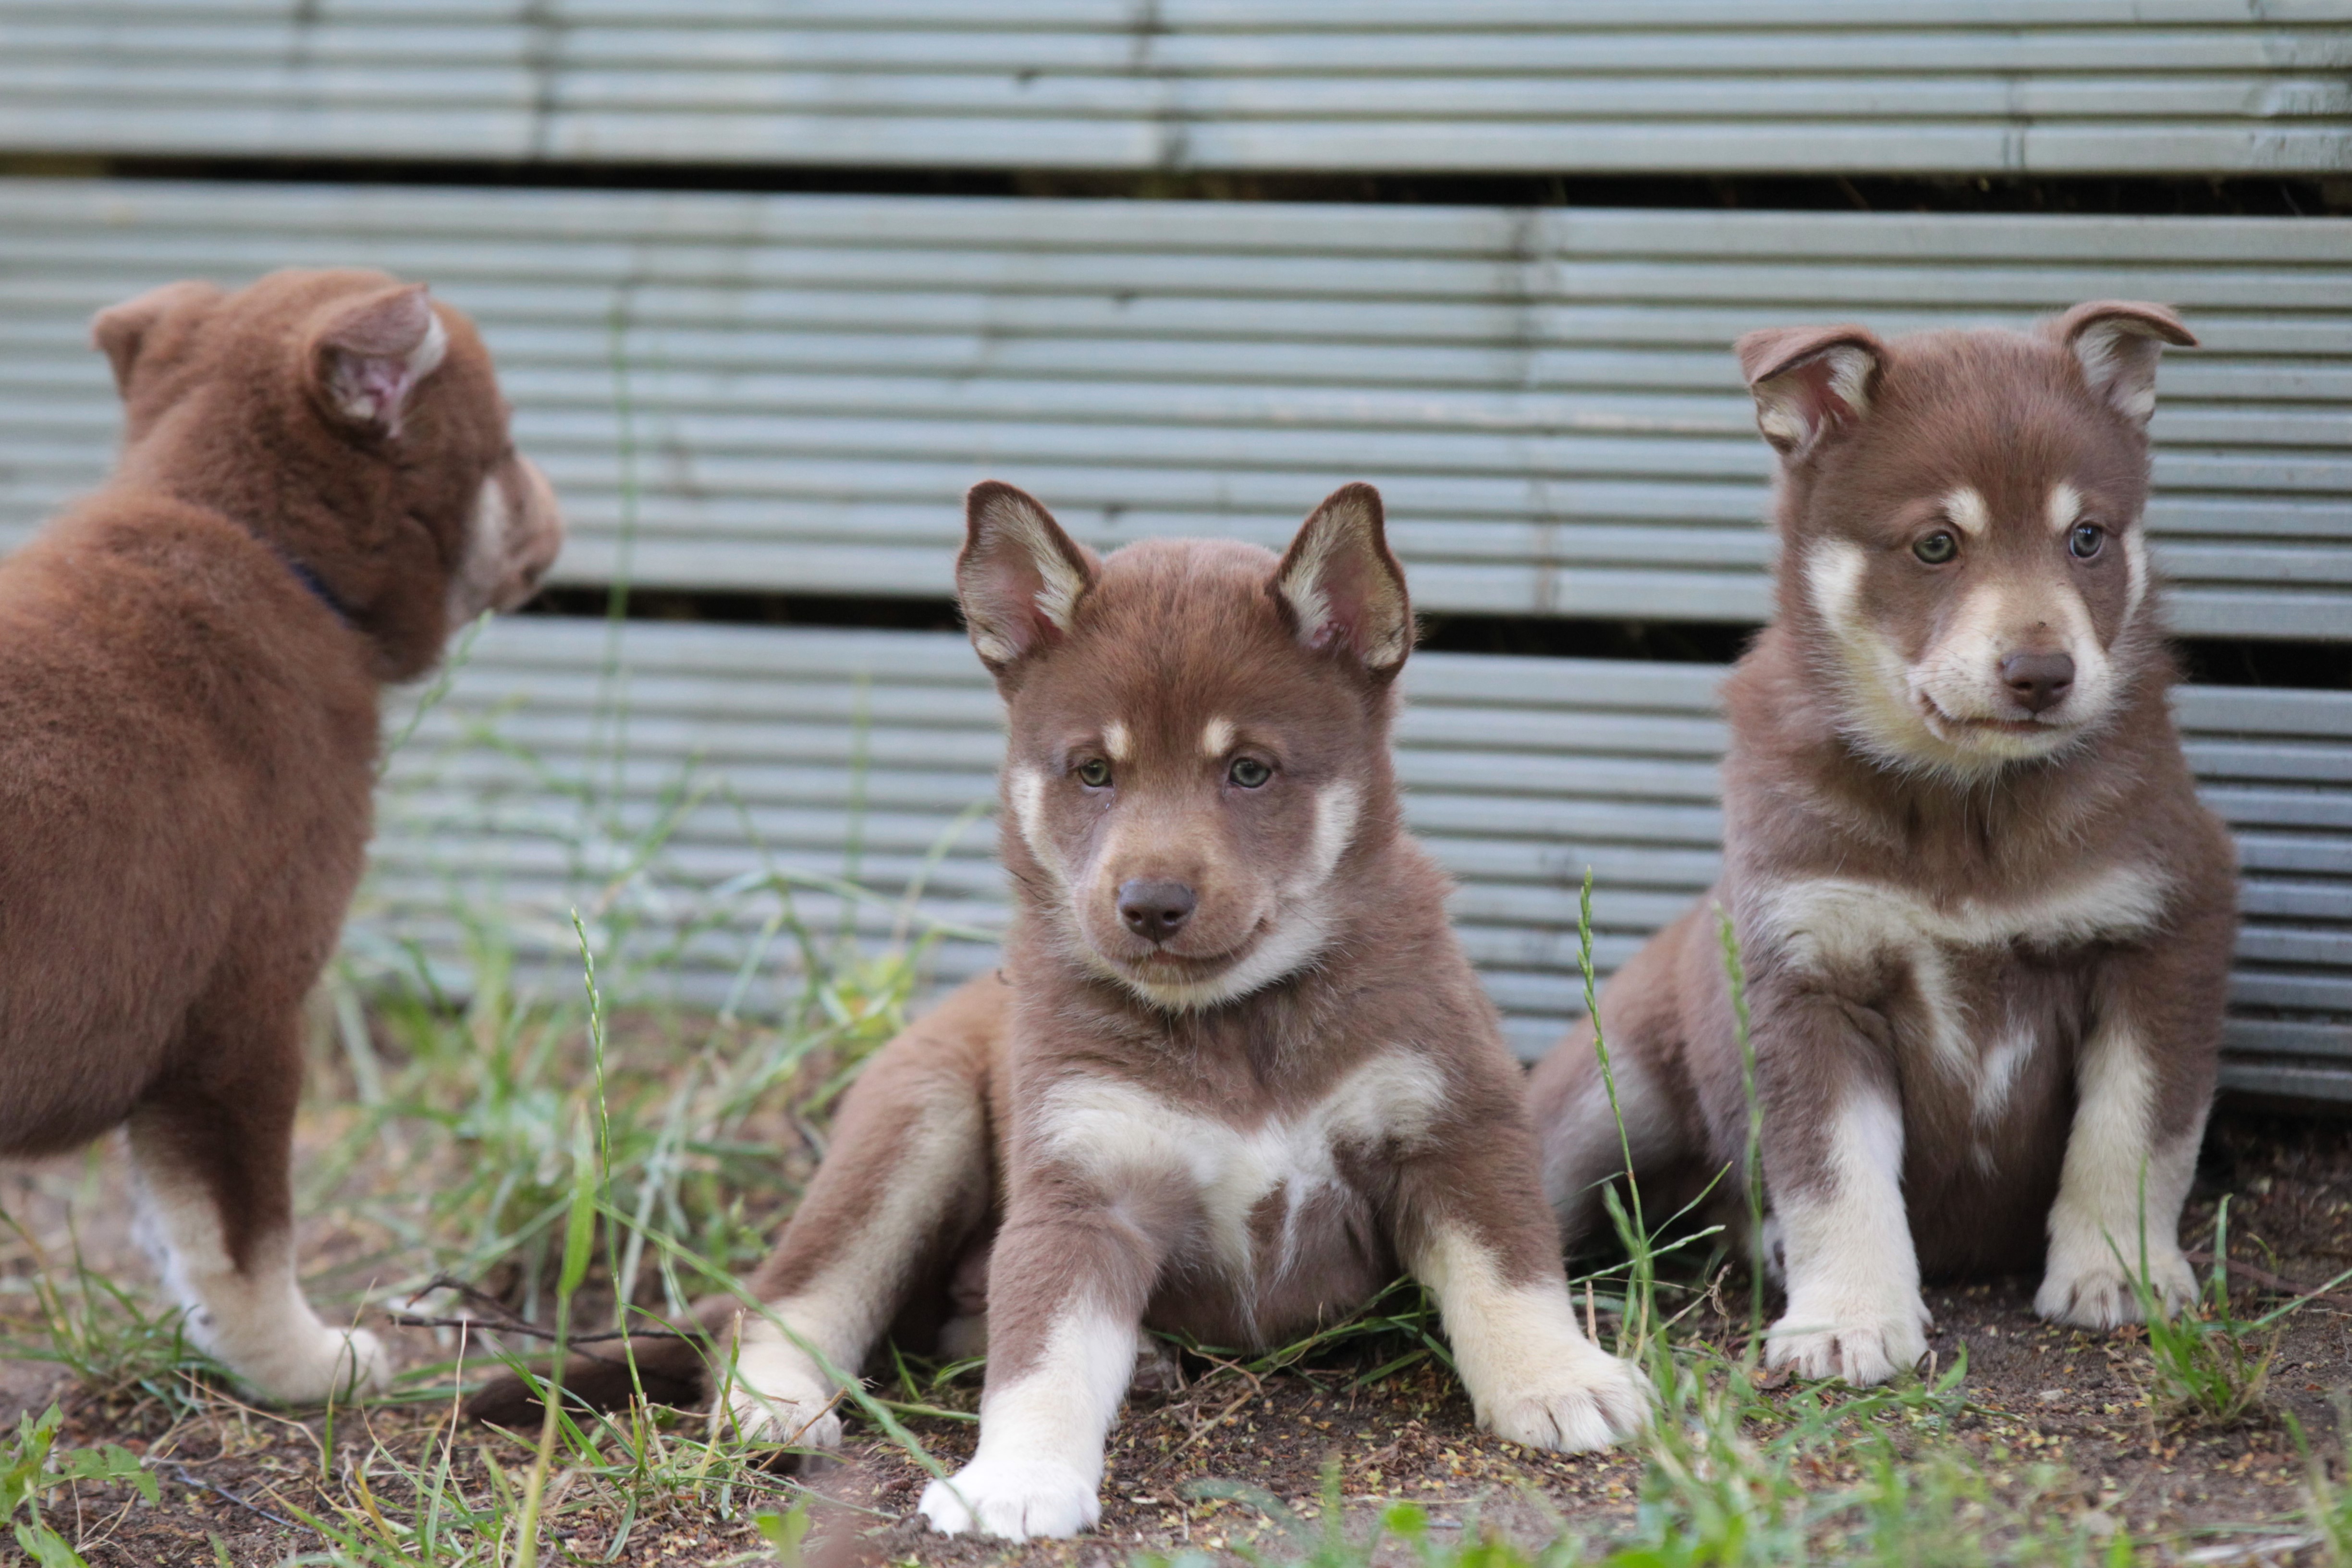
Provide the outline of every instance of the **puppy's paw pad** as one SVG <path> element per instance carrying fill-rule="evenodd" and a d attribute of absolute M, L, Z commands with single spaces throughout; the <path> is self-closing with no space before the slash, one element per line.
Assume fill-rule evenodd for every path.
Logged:
<path fill-rule="evenodd" d="M 934 1480 L 925 1489 L 919 1509 L 931 1527 L 945 1535 L 977 1533 L 1011 1541 L 1069 1537 L 1093 1527 L 1099 1520 L 1100 1507 L 1096 1484 L 1071 1468 L 1046 1460 L 1013 1460 L 979 1458 L 949 1480 Z"/>
<path fill-rule="evenodd" d="M 1855 1386 L 1875 1385 L 1916 1368 L 1927 1353 L 1925 1308 L 1884 1310 L 1870 1313 L 1830 1313 L 1792 1308 L 1768 1333 L 1766 1353 L 1768 1367 L 1789 1367 L 1805 1379 L 1840 1378 Z"/>
<path fill-rule="evenodd" d="M 2145 1321 L 2146 1312 L 2134 1283 L 2136 1269 L 2127 1270 L 2122 1261 L 2111 1254 L 2077 1260 L 2053 1259 L 2035 1297 L 2035 1311 L 2046 1320 L 2088 1329 L 2105 1330 Z M 2163 1310 L 2168 1313 L 2197 1298 L 2197 1284 L 2190 1266 L 2176 1248 L 2158 1257 L 2152 1247 L 2147 1271 Z"/>
<path fill-rule="evenodd" d="M 1580 1452 L 1607 1447 L 1637 1433 L 1647 1421 L 1653 1395 L 1648 1380 L 1635 1365 L 1588 1345 L 1538 1387 L 1515 1392 L 1492 1403 L 1486 1424 L 1500 1438 L 1527 1447 L 1562 1452 Z"/>

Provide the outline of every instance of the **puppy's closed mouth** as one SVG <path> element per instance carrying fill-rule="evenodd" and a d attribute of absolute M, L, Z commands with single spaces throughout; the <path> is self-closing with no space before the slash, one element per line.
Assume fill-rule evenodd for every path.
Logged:
<path fill-rule="evenodd" d="M 2078 725 L 2054 714 L 2018 719 L 1957 716 L 1942 709 L 1928 693 L 1916 693 L 1918 709 L 1930 728 L 1939 732 L 1964 734 L 1998 734 L 2028 739 L 2056 739 L 2072 732 Z"/>
<path fill-rule="evenodd" d="M 1145 978 L 1160 981 L 1209 977 L 1230 968 L 1245 959 L 1266 933 L 1266 922 L 1262 919 L 1238 943 L 1221 952 L 1204 955 L 1182 954 L 1158 946 L 1139 955 L 1106 955 L 1111 962 Z"/>

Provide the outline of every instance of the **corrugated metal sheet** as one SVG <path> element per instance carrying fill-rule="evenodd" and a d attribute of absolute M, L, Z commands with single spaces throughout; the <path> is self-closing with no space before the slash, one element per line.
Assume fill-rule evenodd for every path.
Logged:
<path fill-rule="evenodd" d="M 2352 221 L 2037 217 L 699 195 L 51 182 L 0 180 L 0 539 L 15 538 L 106 466 L 117 420 L 104 367 L 84 342 L 89 312 L 149 284 L 194 274 L 236 282 L 275 264 L 373 263 L 426 279 L 483 321 L 520 409 L 518 433 L 554 475 L 579 528 L 564 576 L 670 586 L 932 595 L 947 593 L 962 487 L 990 474 L 1031 487 L 1095 544 L 1170 531 L 1285 540 L 1311 500 L 1349 478 L 1379 482 L 1425 608 L 1750 621 L 1767 614 L 1766 452 L 1724 345 L 1758 323 L 1859 317 L 1889 331 L 1950 322 L 2014 322 L 2099 294 L 2175 302 L 2209 346 L 2167 357 L 2152 522 L 2183 632 L 2328 639 L 2352 635 Z"/>
<path fill-rule="evenodd" d="M 762 876 L 798 874 L 798 915 L 819 932 L 841 929 L 845 908 L 825 878 L 869 887 L 877 901 L 847 910 L 847 926 L 871 940 L 939 921 L 978 934 L 1000 927 L 1003 896 L 990 824 L 968 814 L 992 802 L 1001 731 L 998 702 L 964 640 L 955 635 L 593 623 L 529 617 L 496 624 L 391 769 L 374 880 L 355 921 L 354 946 L 382 954 L 403 934 L 447 947 L 453 908 L 496 906 L 561 960 L 573 953 L 569 908 L 635 935 L 640 953 L 677 939 L 687 961 L 662 968 L 693 1000 L 717 1001 L 754 973 L 751 1001 L 770 1000 L 788 970 L 784 942 L 759 950 L 755 932 L 779 908 Z M 1412 824 L 1462 881 L 1456 921 L 1523 1052 L 1542 1050 L 1581 1006 L 1576 957 L 1577 886 L 1593 869 L 1599 967 L 1609 971 L 1713 880 L 1719 829 L 1715 765 L 1725 738 L 1711 702 L 1717 667 L 1423 654 L 1409 664 L 1399 756 Z M 2179 707 L 2206 797 L 2240 836 L 2246 918 L 2233 984 L 2228 1081 L 2238 1088 L 2352 1099 L 2352 694 L 2213 688 L 2184 690 Z M 989 944 L 957 934 L 936 953 L 940 978 L 957 978 L 992 960 Z"/>
<path fill-rule="evenodd" d="M 2352 6 L 2333 0 L 6 0 L 0 4 L 0 150 L 435 159 L 1182 170 L 2210 173 L 2340 170 L 2352 161 Z"/>

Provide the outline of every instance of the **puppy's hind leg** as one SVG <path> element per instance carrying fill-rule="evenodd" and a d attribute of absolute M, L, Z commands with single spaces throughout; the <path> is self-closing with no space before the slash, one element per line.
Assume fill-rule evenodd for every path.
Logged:
<path fill-rule="evenodd" d="M 1643 1056 L 1621 1040 L 1612 1044 L 1610 1073 L 1603 1077 L 1595 1050 L 1591 1022 L 1580 1025 L 1533 1069 L 1528 1092 L 1539 1145 L 1544 1193 L 1559 1221 L 1562 1240 L 1571 1249 L 1607 1229 L 1602 1190 L 1625 1176 L 1628 1148 L 1644 1195 L 1653 1195 L 1659 1173 L 1677 1173 L 1690 1153 L 1675 1109 Z"/>
<path fill-rule="evenodd" d="M 744 1436 L 811 1447 L 833 1447 L 839 1440 L 835 1376 L 852 1379 L 919 1281 L 942 1275 L 988 1215 L 991 1196 L 990 1075 L 1004 1028 L 1007 989 L 993 974 L 967 984 L 881 1049 L 845 1097 L 827 1154 L 773 1254 L 751 1283 L 763 1308 L 741 1314 L 730 1364 L 720 1371 L 727 1412 Z"/>
<path fill-rule="evenodd" d="M 377 1338 L 364 1330 L 324 1324 L 306 1301 L 296 1278 L 289 1180 L 292 1121 L 301 1069 L 289 1040 L 278 1071 L 246 1074 L 235 1084 L 167 1083 L 133 1110 L 128 1127 L 146 1233 L 170 1289 L 186 1309 L 189 1337 L 259 1394 L 273 1401 L 301 1403 L 380 1390 L 390 1382 L 390 1360 Z"/>
<path fill-rule="evenodd" d="M 1697 1007 L 1714 1002 L 1720 973 L 1713 919 L 1705 904 L 1690 910 L 1644 944 L 1599 992 L 1597 1012 L 1605 1029 L 1610 1071 L 1602 1072 L 1591 1018 L 1580 1024 L 1533 1068 L 1527 1089 L 1539 1148 L 1544 1193 L 1559 1222 L 1562 1240 L 1572 1248 L 1605 1227 L 1602 1189 L 1625 1178 L 1628 1153 L 1652 1223 L 1673 1212 L 1695 1191 L 1689 1177 L 1704 1164 L 1703 1131 L 1689 1110 L 1696 1099 L 1678 1063 Z"/>

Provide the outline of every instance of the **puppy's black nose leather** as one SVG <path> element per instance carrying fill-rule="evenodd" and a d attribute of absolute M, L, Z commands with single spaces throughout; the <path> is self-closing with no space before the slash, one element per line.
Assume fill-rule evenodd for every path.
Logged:
<path fill-rule="evenodd" d="M 2063 701 L 2070 691 L 2075 673 L 2075 663 L 2066 652 L 2013 654 L 2003 659 L 1999 668 L 2002 680 L 2016 700 L 2032 713 L 2041 713 Z"/>
<path fill-rule="evenodd" d="M 1186 884 L 1174 880 L 1137 879 L 1121 883 L 1118 889 L 1118 910 L 1124 923 L 1134 932 L 1154 942 L 1167 941 L 1180 931 L 1197 907 L 1196 892 Z"/>

